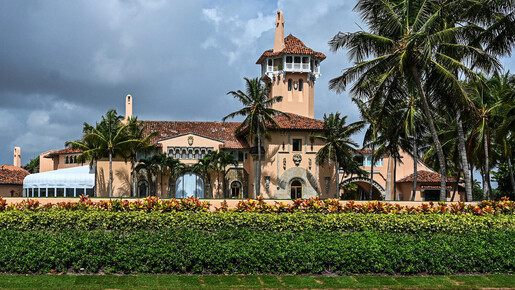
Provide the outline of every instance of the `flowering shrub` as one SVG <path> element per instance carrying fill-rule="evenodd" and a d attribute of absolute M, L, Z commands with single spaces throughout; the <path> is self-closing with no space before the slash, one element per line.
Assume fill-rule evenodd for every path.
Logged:
<path fill-rule="evenodd" d="M 291 204 L 283 201 L 276 201 L 272 204 L 265 202 L 262 197 L 255 200 L 248 199 L 239 201 L 234 208 L 229 208 L 228 203 L 224 200 L 219 207 L 215 207 L 214 211 L 219 213 L 232 212 L 277 213 L 292 213 L 296 212 L 313 213 L 349 213 L 372 214 L 465 214 L 482 216 L 503 214 L 510 215 L 515 214 L 515 202 L 506 197 L 499 200 L 485 200 L 478 204 L 467 204 L 460 202 L 447 204 L 446 202 L 424 203 L 418 206 L 403 206 L 395 203 L 374 201 L 359 203 L 352 201 L 342 202 L 336 199 L 323 199 L 315 198 L 293 200 Z M 160 199 L 156 197 L 149 197 L 139 200 L 128 200 L 116 199 L 93 201 L 87 196 L 82 195 L 78 202 L 64 202 L 42 204 L 36 199 L 27 199 L 17 203 L 7 204 L 5 199 L 0 196 L 0 211 L 24 210 L 33 211 L 58 210 L 91 210 L 117 212 L 139 211 L 144 212 L 209 212 L 211 207 L 210 202 L 191 197 L 184 199 Z"/>

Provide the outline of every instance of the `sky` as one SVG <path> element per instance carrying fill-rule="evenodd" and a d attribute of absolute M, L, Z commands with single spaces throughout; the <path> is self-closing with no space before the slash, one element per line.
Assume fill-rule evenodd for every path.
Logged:
<path fill-rule="evenodd" d="M 255 62 L 265 50 L 273 48 L 275 14 L 278 9 L 284 12 L 285 36 L 291 33 L 313 49 L 324 53 L 327 57 L 321 64 L 322 76 L 317 80 L 315 88 L 315 118 L 322 120 L 324 113 L 339 112 L 349 116 L 349 121 L 357 121 L 359 116 L 347 93 L 338 94 L 328 89 L 328 82 L 351 65 L 345 51 L 330 52 L 327 42 L 337 33 L 358 31 L 361 25 L 358 14 L 352 11 L 355 1 L 330 0 L 318 1 L 308 0 L 202 1 L 198 0 L 180 1 L 99 0 L 71 1 L 3 0 L 0 12 L 0 164 L 13 164 L 13 147 L 21 147 L 23 165 L 44 151 L 63 148 L 66 141 L 80 139 L 84 122 L 94 124 L 110 109 L 115 109 L 121 114 L 125 114 L 125 95 L 132 94 L 134 103 L 133 113 L 141 120 L 175 120 L 218 121 L 226 115 L 242 107 L 239 102 L 227 95 L 227 91 L 244 89 L 244 77 L 259 77 L 261 70 Z M 506 68 L 515 71 L 515 60 L 503 59 Z"/>

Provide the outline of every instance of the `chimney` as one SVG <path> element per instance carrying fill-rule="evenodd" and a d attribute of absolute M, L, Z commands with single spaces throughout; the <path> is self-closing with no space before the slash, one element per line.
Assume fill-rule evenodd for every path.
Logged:
<path fill-rule="evenodd" d="M 285 48 L 284 39 L 284 22 L 283 15 L 282 11 L 277 11 L 276 25 L 275 30 L 275 40 L 274 45 L 273 52 L 277 52 L 281 51 Z"/>
<path fill-rule="evenodd" d="M 16 168 L 17 167 L 21 168 L 21 148 L 19 147 L 15 147 L 14 150 L 14 157 L 13 164 Z"/>
<path fill-rule="evenodd" d="M 132 110 L 133 98 L 130 94 L 126 96 L 126 107 L 125 118 L 126 120 L 131 117 L 132 117 Z"/>

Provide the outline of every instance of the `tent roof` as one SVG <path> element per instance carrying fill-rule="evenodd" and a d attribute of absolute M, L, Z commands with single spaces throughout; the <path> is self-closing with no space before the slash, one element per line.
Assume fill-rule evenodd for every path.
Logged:
<path fill-rule="evenodd" d="M 64 169 L 51 171 L 29 175 L 23 180 L 23 188 L 93 188 L 95 184 L 95 174 L 90 172 L 89 164 L 84 166 L 82 166 Z"/>

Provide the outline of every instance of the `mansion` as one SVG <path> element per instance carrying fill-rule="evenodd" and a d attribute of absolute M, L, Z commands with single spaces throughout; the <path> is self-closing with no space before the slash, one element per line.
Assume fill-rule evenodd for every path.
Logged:
<path fill-rule="evenodd" d="M 320 166 L 316 160 L 317 152 L 324 144 L 317 140 L 312 141 L 311 136 L 322 133 L 324 121 L 314 119 L 315 84 L 321 73 L 321 63 L 326 57 L 323 53 L 314 51 L 293 35 L 284 36 L 284 21 L 282 12 L 278 11 L 275 26 L 275 40 L 273 49 L 267 50 L 258 58 L 257 63 L 261 69 L 262 79 L 271 83 L 270 96 L 283 96 L 282 101 L 274 104 L 273 108 L 286 113 L 290 117 L 280 116 L 275 118 L 280 128 L 270 128 L 270 139 L 263 139 L 261 178 L 257 177 L 258 163 L 257 149 L 248 135 L 235 135 L 235 130 L 242 123 L 234 122 L 161 121 L 141 121 L 147 133 L 159 132 L 152 140 L 157 146 L 157 153 L 165 153 L 191 166 L 211 151 L 224 151 L 235 156 L 239 164 L 225 167 L 225 181 L 213 174 L 210 183 L 194 172 L 187 170 L 174 180 L 158 174 L 149 180 L 145 172 L 136 172 L 136 197 L 155 195 L 161 198 L 182 198 L 192 196 L 200 198 L 238 199 L 251 198 L 261 195 L 266 199 L 288 199 L 316 197 L 325 198 L 335 198 L 337 174 L 341 189 L 349 184 L 356 184 L 352 199 L 365 199 L 370 189 L 370 179 L 365 176 L 350 176 L 335 168 L 334 162 L 327 162 Z M 92 167 L 77 163 L 77 157 L 81 154 L 80 150 L 67 148 L 62 150 L 53 150 L 40 154 L 40 173 L 29 175 L 24 182 L 24 196 L 33 197 L 56 196 L 77 196 L 84 194 L 101 197 L 108 197 L 109 163 L 107 159 L 100 160 Z M 387 155 L 378 159 L 374 167 L 373 199 L 398 200 L 412 200 L 414 158 L 404 151 L 401 155 L 402 162 L 396 165 L 397 180 L 393 180 L 394 161 Z M 414 200 L 421 201 L 439 199 L 440 175 L 419 161 L 417 189 Z M 130 197 L 131 164 L 118 157 L 113 160 L 113 197 Z M 464 189 L 453 180 L 449 179 L 448 201 L 452 198 L 452 188 L 457 185 L 457 195 L 453 200 L 464 200 Z M 136 100 L 129 94 L 125 100 L 125 118 L 131 117 Z M 370 172 L 371 151 L 361 150 L 363 169 Z M 260 182 L 261 193 L 256 193 L 256 186 Z M 154 186 L 157 192 L 149 192 Z"/>

